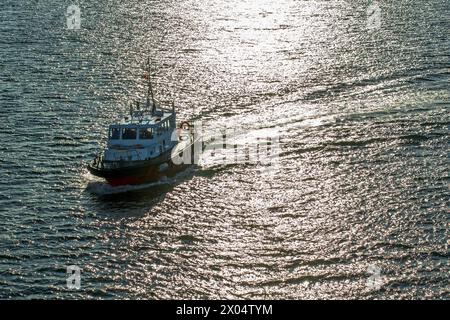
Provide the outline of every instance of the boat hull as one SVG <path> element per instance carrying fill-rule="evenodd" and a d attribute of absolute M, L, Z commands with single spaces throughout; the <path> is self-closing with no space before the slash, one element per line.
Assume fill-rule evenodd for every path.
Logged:
<path fill-rule="evenodd" d="M 125 169 L 112 171 L 100 171 L 97 169 L 90 167 L 88 168 L 92 175 L 104 178 L 108 183 L 110 185 L 114 187 L 128 185 L 136 185 L 159 181 L 160 180 L 165 177 L 172 177 L 179 172 L 185 169 L 186 165 L 175 165 L 172 163 L 164 163 L 160 165 L 151 165 Z M 167 166 L 163 171 L 159 167 L 166 165 Z"/>
<path fill-rule="evenodd" d="M 94 163 L 88 165 L 89 172 L 95 176 L 103 178 L 112 186 L 137 185 L 159 181 L 165 177 L 172 177 L 183 170 L 189 165 L 185 164 L 175 164 L 172 159 L 172 150 L 169 150 L 158 157 L 148 160 L 125 162 L 106 163 L 94 165 Z M 181 149 L 176 149 L 182 152 L 187 148 L 193 148 L 193 144 L 191 140 L 185 144 L 180 144 Z"/>

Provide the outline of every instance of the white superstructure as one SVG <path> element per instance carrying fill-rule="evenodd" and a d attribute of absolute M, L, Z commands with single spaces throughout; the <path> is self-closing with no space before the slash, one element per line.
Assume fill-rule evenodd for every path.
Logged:
<path fill-rule="evenodd" d="M 154 108 L 153 112 L 143 111 L 131 111 L 130 116 L 124 118 L 121 122 L 109 126 L 108 139 L 107 147 L 104 152 L 103 160 L 108 162 L 149 160 L 158 156 L 171 149 L 178 143 L 178 139 L 176 129 L 176 116 L 174 110 L 160 109 Z"/>

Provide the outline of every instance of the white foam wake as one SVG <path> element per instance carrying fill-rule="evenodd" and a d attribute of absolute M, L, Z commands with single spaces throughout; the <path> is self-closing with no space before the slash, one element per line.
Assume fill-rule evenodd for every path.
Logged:
<path fill-rule="evenodd" d="M 137 191 L 151 188 L 160 185 L 167 184 L 171 184 L 170 179 L 165 179 L 160 181 L 145 184 L 135 185 L 128 185 L 113 187 L 106 183 L 98 181 L 94 182 L 89 182 L 86 188 L 87 191 L 97 195 L 109 195 Z"/>

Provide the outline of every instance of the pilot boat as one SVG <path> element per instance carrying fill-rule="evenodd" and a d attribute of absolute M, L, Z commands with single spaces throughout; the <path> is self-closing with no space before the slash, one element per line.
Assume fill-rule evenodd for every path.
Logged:
<path fill-rule="evenodd" d="M 184 122 L 179 129 L 176 125 L 176 114 L 174 105 L 170 108 L 163 108 L 154 98 L 150 78 L 150 63 L 147 76 L 148 82 L 148 92 L 146 101 L 142 104 L 138 102 L 130 108 L 130 114 L 119 122 L 109 126 L 107 143 L 106 147 L 88 166 L 89 172 L 95 176 L 105 179 L 110 186 L 135 185 L 158 181 L 166 177 L 171 177 L 185 168 L 185 164 L 172 160 L 177 155 L 182 154 L 184 150 L 193 146 L 193 136 L 188 123 Z M 141 111 L 140 105 L 144 106 Z"/>

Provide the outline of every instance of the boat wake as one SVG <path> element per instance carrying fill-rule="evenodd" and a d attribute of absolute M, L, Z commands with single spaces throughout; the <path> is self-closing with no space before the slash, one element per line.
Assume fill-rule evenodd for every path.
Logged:
<path fill-rule="evenodd" d="M 159 181 L 151 183 L 138 185 L 127 185 L 123 186 L 113 187 L 106 183 L 102 182 L 92 182 L 88 183 L 86 190 L 91 193 L 102 196 L 106 195 L 110 195 L 130 192 L 139 191 L 155 187 L 160 185 L 167 184 L 171 183 L 168 181 Z"/>

